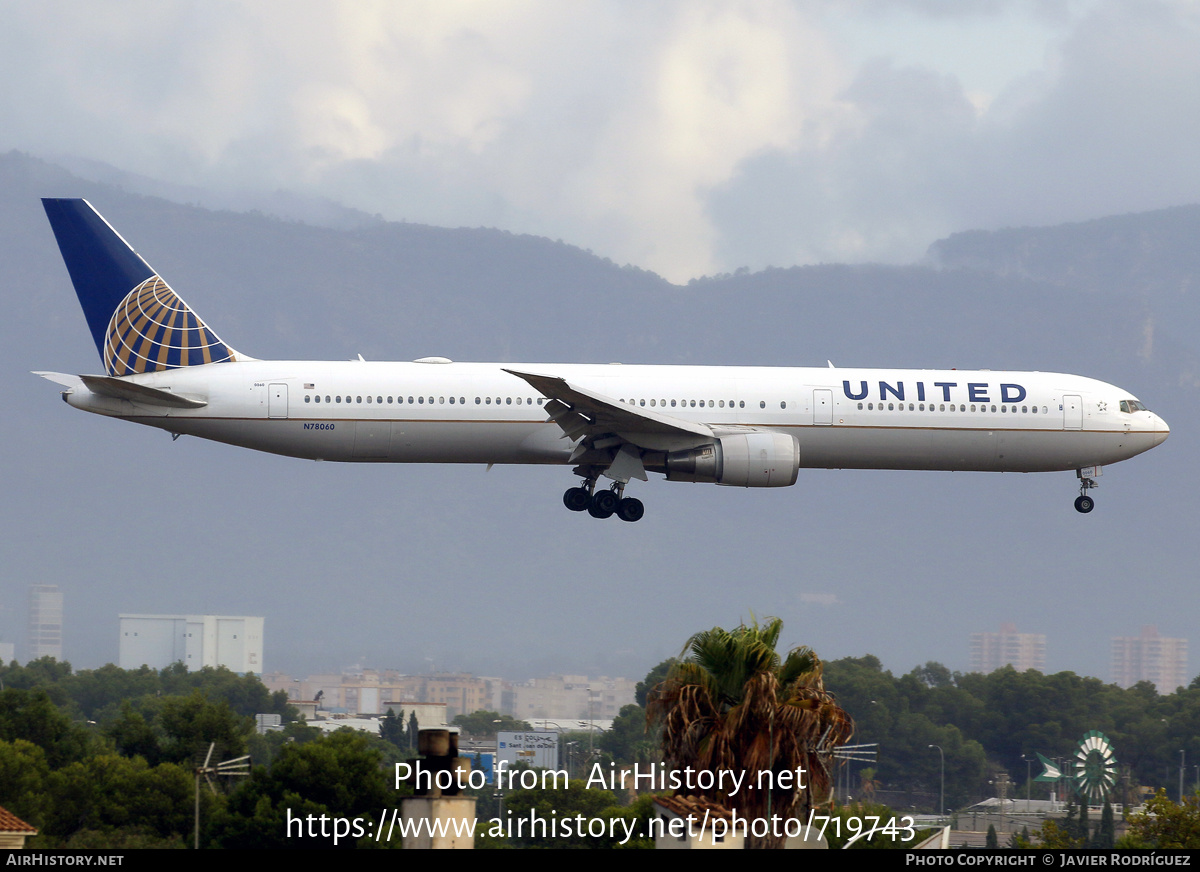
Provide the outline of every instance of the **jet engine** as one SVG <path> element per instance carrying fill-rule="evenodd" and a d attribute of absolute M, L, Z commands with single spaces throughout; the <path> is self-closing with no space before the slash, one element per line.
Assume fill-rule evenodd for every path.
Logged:
<path fill-rule="evenodd" d="M 795 438 L 787 434 L 775 432 L 755 432 L 719 437 L 716 442 L 693 449 L 668 453 L 666 457 L 666 478 L 673 481 L 707 482 L 730 486 L 753 487 L 780 487 L 793 485 L 797 480 L 800 463 L 799 445 Z"/>

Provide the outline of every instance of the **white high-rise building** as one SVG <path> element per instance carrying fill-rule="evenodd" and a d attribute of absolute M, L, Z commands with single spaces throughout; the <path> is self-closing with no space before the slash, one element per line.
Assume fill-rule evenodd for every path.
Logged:
<path fill-rule="evenodd" d="M 1172 694 L 1179 686 L 1187 686 L 1189 679 L 1187 669 L 1187 640 L 1182 638 L 1160 637 L 1156 626 L 1143 626 L 1138 637 L 1113 637 L 1112 642 L 1112 679 L 1114 683 L 1127 688 L 1141 681 L 1152 682 L 1160 694 Z"/>
<path fill-rule="evenodd" d="M 122 614 L 120 618 L 119 666 L 124 669 L 136 669 L 145 664 L 158 670 L 181 661 L 190 669 L 223 666 L 237 673 L 262 673 L 264 617 L 201 615 L 144 615 Z"/>
<path fill-rule="evenodd" d="M 1008 665 L 1020 672 L 1032 669 L 1044 672 L 1046 639 L 1045 634 L 1018 633 L 1013 623 L 1002 623 L 998 633 L 981 632 L 972 634 L 970 640 L 970 671 L 987 674 Z"/>
<path fill-rule="evenodd" d="M 57 585 L 45 584 L 36 584 L 30 586 L 29 611 L 28 660 L 34 660 L 44 657 L 52 657 L 59 661 L 63 660 L 62 635 L 63 613 L 63 596 Z"/>

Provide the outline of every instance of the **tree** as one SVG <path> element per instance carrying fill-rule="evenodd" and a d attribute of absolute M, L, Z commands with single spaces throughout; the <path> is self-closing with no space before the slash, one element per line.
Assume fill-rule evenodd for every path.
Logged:
<path fill-rule="evenodd" d="M 0 692 L 0 741 L 25 740 L 43 749 L 51 769 L 85 758 L 90 750 L 90 737 L 84 728 L 73 723 L 53 702 L 49 694 L 40 686 L 32 690 L 8 689 Z M 47 657 L 34 663 L 54 662 Z"/>
<path fill-rule="evenodd" d="M 240 756 L 245 753 L 246 740 L 254 728 L 250 719 L 236 714 L 225 701 L 212 702 L 199 690 L 194 690 L 190 696 L 164 697 L 158 721 L 166 736 L 162 751 L 165 759 L 181 763 L 202 761 L 210 743 L 215 743 L 218 759 Z"/>
<path fill-rule="evenodd" d="M 409 747 L 408 732 L 405 722 L 403 710 L 397 711 L 390 709 L 380 720 L 379 725 L 380 737 L 400 750 L 408 751 Z"/>
<path fill-rule="evenodd" d="M 1185 797 L 1183 803 L 1175 803 L 1167 799 L 1165 790 L 1159 789 L 1154 798 L 1147 802 L 1144 809 L 1129 819 L 1129 834 L 1137 840 L 1139 847 L 1164 849 L 1171 848 L 1200 848 L 1200 797 L 1195 794 Z"/>
<path fill-rule="evenodd" d="M 50 771 L 43 749 L 25 739 L 10 741 L 0 741 L 0 805 L 33 826 L 41 828 L 47 807 L 46 782 Z"/>
<path fill-rule="evenodd" d="M 191 831 L 193 810 L 193 781 L 191 773 L 183 766 L 167 763 L 151 768 L 143 758 L 127 759 L 114 754 L 103 754 L 73 763 L 51 774 L 48 780 L 48 810 L 43 834 L 56 845 L 82 831 L 112 832 L 119 831 L 163 839 L 181 838 Z"/>
<path fill-rule="evenodd" d="M 226 805 L 214 817 L 212 830 L 218 845 L 225 848 L 329 847 L 354 848 L 366 831 L 366 823 L 399 806 L 401 797 L 412 792 L 406 788 L 393 789 L 377 740 L 362 733 L 344 729 L 302 744 L 284 744 L 269 769 L 259 766 L 231 794 Z M 335 840 L 331 818 L 366 820 Z M 313 814 L 316 824 L 302 826 L 295 821 Z M 319 820 L 322 815 L 328 816 L 324 824 Z"/>
<path fill-rule="evenodd" d="M 1111 849 L 1115 843 L 1115 821 L 1113 807 L 1107 796 L 1102 811 L 1101 823 L 1096 833 L 1092 846 L 1099 849 Z"/>
<path fill-rule="evenodd" d="M 520 789 L 509 792 L 505 798 L 506 815 L 509 821 L 537 819 L 548 821 L 555 820 L 563 824 L 579 815 L 586 820 L 621 813 L 616 796 L 608 790 L 586 788 L 581 780 L 577 779 L 560 788 L 554 789 Z M 615 840 L 606 837 L 592 838 L 585 830 L 581 833 L 571 820 L 571 830 L 561 826 L 550 832 L 542 832 L 530 826 L 528 835 L 515 833 L 510 843 L 518 847 L 571 848 L 612 848 Z M 490 836 L 499 835 L 501 829 L 495 819 L 488 822 Z"/>
<path fill-rule="evenodd" d="M 645 764 L 656 759 L 658 747 L 657 742 L 647 736 L 645 711 L 641 707 L 634 704 L 628 704 L 622 707 L 617 717 L 613 720 L 611 728 L 596 738 L 596 747 L 612 756 L 615 762 L 622 765 L 638 763 Z"/>
<path fill-rule="evenodd" d="M 648 697 L 648 719 L 662 721 L 662 745 L 665 762 L 675 767 L 741 774 L 745 777 L 739 790 L 718 782 L 704 795 L 748 817 L 799 817 L 828 793 L 833 749 L 849 740 L 854 723 L 823 687 L 821 661 L 809 647 L 794 648 L 783 661 L 775 650 L 783 625 L 779 618 L 770 618 L 762 627 L 755 621 L 730 631 L 718 627 L 693 636 L 663 682 Z M 751 847 L 778 847 L 784 839 L 770 835 L 761 839 L 750 836 Z M 803 770 L 803 783 L 781 776 Z M 760 783 L 760 773 L 773 773 Z"/>
<path fill-rule="evenodd" d="M 647 695 L 664 680 L 677 662 L 676 658 L 670 658 L 661 662 L 651 669 L 645 678 L 637 683 L 635 687 L 635 698 L 637 705 L 644 708 L 647 704 Z"/>

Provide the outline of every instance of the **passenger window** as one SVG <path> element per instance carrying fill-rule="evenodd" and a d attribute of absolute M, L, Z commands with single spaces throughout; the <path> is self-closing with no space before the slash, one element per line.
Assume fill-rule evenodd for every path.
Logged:
<path fill-rule="evenodd" d="M 761 409 L 765 409 L 765 401 L 760 401 L 760 407 Z"/>
<path fill-rule="evenodd" d="M 336 395 L 336 402 L 340 404 L 342 402 L 342 398 L 339 394 L 337 397 Z"/>
<path fill-rule="evenodd" d="M 311 400 L 310 396 L 306 394 L 305 397 L 305 402 L 307 403 L 311 402 Z"/>
<path fill-rule="evenodd" d="M 781 401 L 780 404 L 780 408 L 782 409 L 786 409 L 786 401 Z"/>
<path fill-rule="evenodd" d="M 372 403 L 372 398 L 371 396 L 367 396 L 367 403 L 370 404 Z"/>
<path fill-rule="evenodd" d="M 862 410 L 863 409 L 863 405 L 860 401 L 857 405 L 858 410 Z"/>
<path fill-rule="evenodd" d="M 357 397 L 357 401 L 360 405 L 362 402 L 362 397 L 360 396 Z"/>

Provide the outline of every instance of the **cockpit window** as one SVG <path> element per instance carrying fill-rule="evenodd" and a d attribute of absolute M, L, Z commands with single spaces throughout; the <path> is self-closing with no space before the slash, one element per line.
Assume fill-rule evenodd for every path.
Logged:
<path fill-rule="evenodd" d="M 1130 413 L 1140 411 L 1149 411 L 1145 405 L 1139 401 L 1133 399 L 1121 400 L 1119 406 L 1121 412 Z"/>

